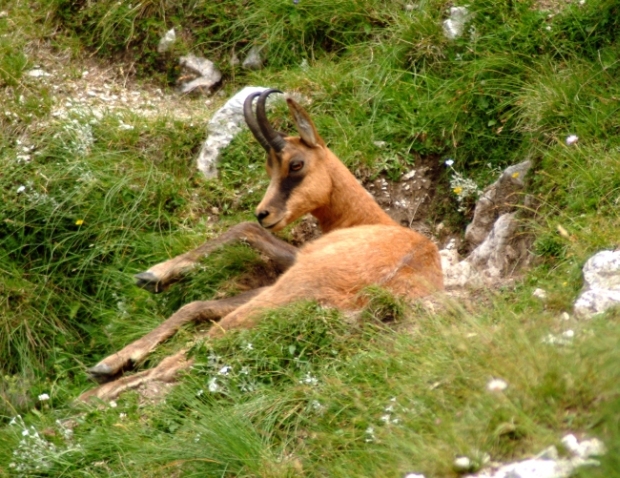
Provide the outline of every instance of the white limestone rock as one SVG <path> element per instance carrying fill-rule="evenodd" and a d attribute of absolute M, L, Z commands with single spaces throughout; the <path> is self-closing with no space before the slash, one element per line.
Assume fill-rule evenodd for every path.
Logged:
<path fill-rule="evenodd" d="M 577 468 L 583 466 L 596 466 L 600 463 L 591 457 L 603 455 L 606 451 L 602 442 L 596 438 L 585 440 L 580 443 L 574 435 L 567 435 L 561 440 L 572 456 L 565 458 L 559 458 L 555 447 L 549 447 L 539 454 L 536 458 L 524 460 L 519 462 L 497 466 L 493 469 L 487 469 L 474 475 L 467 475 L 468 478 L 569 478 Z"/>
<path fill-rule="evenodd" d="M 168 30 L 160 40 L 159 44 L 157 49 L 158 53 L 163 53 L 168 52 L 177 39 L 175 29 L 173 28 Z"/>
<path fill-rule="evenodd" d="M 463 34 L 466 23 L 471 19 L 472 15 L 466 7 L 450 7 L 450 17 L 443 22 L 443 29 L 446 37 L 451 40 L 458 38 Z"/>
<path fill-rule="evenodd" d="M 575 315 L 581 318 L 591 318 L 596 315 L 604 312 L 608 309 L 614 306 L 620 306 L 620 251 L 601 251 L 590 258 L 583 267 L 584 283 L 584 290 L 574 305 Z"/>
<path fill-rule="evenodd" d="M 262 87 L 256 87 L 248 86 L 239 91 L 226 102 L 211 118 L 207 125 L 208 136 L 204 143 L 197 160 L 198 169 L 208 178 L 213 178 L 217 176 L 217 161 L 221 150 L 228 145 L 241 130 L 245 123 L 243 112 L 243 104 L 247 96 L 255 92 L 262 92 L 268 88 Z"/>
<path fill-rule="evenodd" d="M 182 66 L 196 76 L 193 80 L 183 83 L 180 87 L 180 93 L 189 93 L 195 90 L 200 89 L 209 92 L 222 78 L 222 74 L 213 62 L 204 58 L 190 54 L 180 58 L 179 61 Z"/>
<path fill-rule="evenodd" d="M 474 246 L 480 245 L 485 239 L 492 229 L 498 218 L 503 214 L 512 211 L 515 205 L 520 202 L 521 198 L 519 193 L 524 189 L 525 185 L 524 179 L 531 167 L 531 161 L 525 161 L 518 164 L 506 168 L 496 182 L 487 187 L 477 201 L 472 222 L 467 226 L 465 236 L 466 240 Z"/>
<path fill-rule="evenodd" d="M 495 223 L 491 231 L 483 242 L 468 256 L 467 260 L 472 266 L 483 274 L 484 278 L 491 281 L 501 277 L 507 273 L 510 267 L 519 257 L 519 251 L 512 247 L 511 241 L 514 237 L 517 226 L 517 222 L 515 217 L 515 213 L 501 215 Z"/>
<path fill-rule="evenodd" d="M 261 48 L 257 46 L 253 46 L 244 60 L 242 64 L 242 68 L 253 70 L 260 70 L 263 66 L 263 60 L 261 56 Z"/>

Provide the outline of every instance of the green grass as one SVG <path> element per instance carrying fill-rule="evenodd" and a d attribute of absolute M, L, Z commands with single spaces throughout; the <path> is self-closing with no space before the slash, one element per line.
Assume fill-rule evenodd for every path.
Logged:
<path fill-rule="evenodd" d="M 50 0 L 34 5 L 14 0 L 5 4 L 0 31 L 0 287 L 0 476 L 402 476 L 407 472 L 453 477 L 452 462 L 456 455 L 505 461 L 531 456 L 570 433 L 603 438 L 609 451 L 598 468 L 583 468 L 577 476 L 617 476 L 620 452 L 618 347 L 620 319 L 617 311 L 588 322 L 562 321 L 582 287 L 581 266 L 594 251 L 618 248 L 620 216 L 619 8 L 613 0 L 568 4 L 553 16 L 528 3 L 485 0 L 470 5 L 475 14 L 466 34 L 455 42 L 444 39 L 441 26 L 448 4 L 435 0 L 420 2 L 412 12 L 399 2 L 299 0 L 231 2 L 73 2 Z M 193 347 L 196 365 L 162 403 L 143 403 L 135 393 L 124 394 L 116 404 L 76 405 L 73 399 L 91 386 L 83 370 L 153 328 L 185 303 L 240 291 L 245 273 L 266 266 L 246 245 L 228 247 L 206 259 L 196 271 L 160 296 L 134 288 L 131 275 L 196 245 L 250 216 L 268 183 L 262 168 L 264 153 L 245 131 L 222 154 L 219 180 L 206 181 L 193 164 L 205 132 L 202 125 L 127 111 L 99 115 L 73 108 L 66 117 L 53 115 L 59 100 L 53 86 L 25 74 L 39 64 L 35 46 L 45 40 L 72 79 L 86 58 L 132 66 L 140 80 L 165 88 L 178 78 L 177 55 L 191 51 L 213 58 L 224 71 L 226 94 L 252 83 L 300 92 L 323 137 L 350 168 L 366 178 L 382 174 L 394 179 L 429 157 L 443 170 L 436 191 L 441 198 L 426 220 L 460 234 L 471 215 L 470 203 L 460 212 L 444 160 L 454 158 L 454 169 L 484 188 L 504 167 L 529 158 L 534 163 L 521 220 L 533 235 L 534 265 L 512 284 L 461 302 L 448 299 L 434 313 L 420 304 L 408 305 L 377 288 L 368 289 L 369 307 L 354 319 L 308 302 L 269 313 L 257 328 Z M 241 56 L 254 45 L 264 46 L 266 69 L 249 72 L 227 64 L 232 49 Z M 148 367 L 191 340 L 195 327 L 187 327 L 146 361 Z M 173 26 L 181 39 L 169 55 L 156 54 L 159 37 Z M 543 343 L 545 336 L 573 328 L 574 342 L 564 348 Z M 269 114 L 278 129 L 293 129 L 282 104 Z M 490 394 L 485 385 L 495 377 L 508 381 L 506 392 Z M 539 286 L 550 296 L 544 305 L 530 295 Z M 579 143 L 566 147 L 567 135 L 578 134 Z"/>

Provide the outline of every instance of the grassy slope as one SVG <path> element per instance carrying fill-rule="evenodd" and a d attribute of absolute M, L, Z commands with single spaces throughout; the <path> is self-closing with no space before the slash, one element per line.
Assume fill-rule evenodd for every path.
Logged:
<path fill-rule="evenodd" d="M 422 2 L 412 13 L 395 1 L 325 1 L 182 2 L 164 12 L 160 3 L 47 1 L 38 10 L 14 0 L 0 20 L 0 83 L 4 110 L 0 132 L 0 375 L 0 476 L 14 472 L 52 476 L 272 476 L 398 476 L 407 471 L 425 472 L 429 476 L 450 476 L 453 456 L 490 454 L 495 461 L 523 457 L 554 443 L 567 431 L 603 437 L 610 449 L 600 469 L 581 470 L 582 476 L 614 476 L 620 454 L 618 345 L 620 317 L 616 312 L 586 323 L 560 321 L 581 288 L 580 266 L 595 250 L 618 247 L 620 184 L 618 6 L 606 0 L 568 6 L 554 17 L 522 3 L 476 1 L 473 29 L 455 43 L 444 39 L 440 29 L 446 5 L 437 1 Z M 79 58 L 85 47 L 103 57 L 130 56 L 140 71 L 166 83 L 176 74 L 173 58 L 156 56 L 157 38 L 170 27 L 181 25 L 188 31 L 174 52 L 206 51 L 226 69 L 228 91 L 252 82 L 301 91 L 313 100 L 309 108 L 326 140 L 349 166 L 398 177 L 420 154 L 455 158 L 455 169 L 484 186 L 498 169 L 529 156 L 537 164 L 530 190 L 535 214 L 523 214 L 534 235 L 538 264 L 513 286 L 484 294 L 474 305 L 451 304 L 439 314 L 405 307 L 378 291 L 360 326 L 347 326 L 337 314 L 306 303 L 271 314 L 259 328 L 195 350 L 199 364 L 163 404 L 143 406 L 129 393 L 113 408 L 72 407 L 71 400 L 88 386 L 82 368 L 139 336 L 184 303 L 236 287 L 230 280 L 258 257 L 242 246 L 212 256 L 202 269 L 161 297 L 133 288 L 130 274 L 201 241 L 205 228 L 204 213 L 217 206 L 223 219 L 209 234 L 246 216 L 266 184 L 260 167 L 262 153 L 245 132 L 226 150 L 219 182 L 208 182 L 192 171 L 203 128 L 164 118 L 146 119 L 129 111 L 99 119 L 78 110 L 65 119 L 51 116 L 54 91 L 23 75 L 33 64 L 28 45 L 57 31 L 51 46 Z M 243 54 L 256 40 L 267 46 L 270 62 L 265 70 L 248 74 L 224 65 L 232 47 Z M 428 221 L 444 220 L 455 228 L 466 222 L 449 187 L 448 170 L 441 191 L 447 199 Z M 577 331 L 573 345 L 558 348 L 541 342 L 548 332 Z M 489 394 L 484 387 L 493 376 L 508 380 L 505 393 Z M 189 338 L 187 330 L 153 356 L 153 362 Z M 550 292 L 546 307 L 530 297 L 535 286 Z M 579 144 L 569 149 L 563 141 L 567 134 L 579 134 Z M 35 147 L 29 162 L 18 160 L 25 145 Z M 398 318 L 391 329 L 379 323 L 386 315 Z M 388 151 L 378 149 L 372 141 L 387 141 Z M 558 225 L 569 231 L 569 238 L 557 234 Z M 51 395 L 51 401 L 38 402 L 41 392 Z M 120 120 L 134 128 L 120 130 Z M 78 422 L 70 436 L 65 428 Z"/>

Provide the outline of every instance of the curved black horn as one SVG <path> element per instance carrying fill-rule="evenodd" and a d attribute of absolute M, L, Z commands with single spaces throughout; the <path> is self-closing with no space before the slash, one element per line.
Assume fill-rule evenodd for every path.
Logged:
<path fill-rule="evenodd" d="M 268 141 L 266 140 L 261 131 L 256 118 L 252 110 L 252 104 L 255 98 L 260 95 L 260 92 L 255 92 L 248 95 L 245 99 L 243 108 L 244 118 L 250 130 L 255 138 L 269 154 L 271 147 Z"/>
<path fill-rule="evenodd" d="M 269 89 L 262 92 L 259 97 L 257 105 L 257 110 L 256 115 L 258 124 L 263 135 L 271 147 L 277 152 L 282 151 L 286 145 L 285 141 L 279 133 L 275 131 L 268 121 L 265 110 L 265 102 L 268 96 L 272 93 L 282 93 L 282 91 L 275 89 Z"/>

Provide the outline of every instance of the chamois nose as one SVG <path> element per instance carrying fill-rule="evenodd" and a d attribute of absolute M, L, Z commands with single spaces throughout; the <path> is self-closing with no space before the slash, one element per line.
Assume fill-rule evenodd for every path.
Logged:
<path fill-rule="evenodd" d="M 260 224 L 261 222 L 262 224 L 262 220 L 269 216 L 270 212 L 267 210 L 263 210 L 255 213 L 255 215 Z"/>

